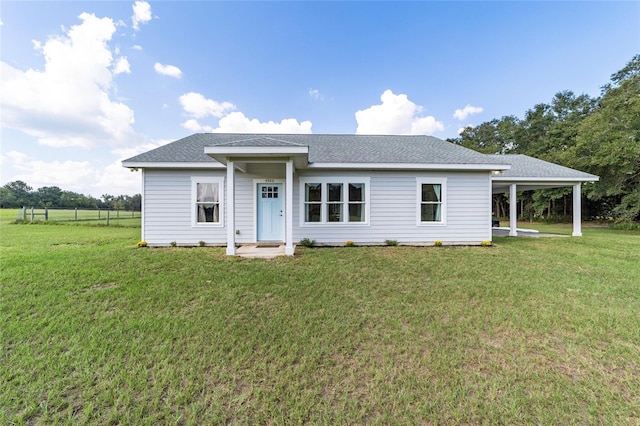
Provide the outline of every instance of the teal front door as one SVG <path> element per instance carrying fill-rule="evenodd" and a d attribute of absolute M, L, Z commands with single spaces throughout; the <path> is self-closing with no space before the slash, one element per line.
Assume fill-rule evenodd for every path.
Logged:
<path fill-rule="evenodd" d="M 257 190 L 257 241 L 284 241 L 283 231 L 284 227 L 284 202 L 283 185 L 280 183 L 259 183 Z"/>

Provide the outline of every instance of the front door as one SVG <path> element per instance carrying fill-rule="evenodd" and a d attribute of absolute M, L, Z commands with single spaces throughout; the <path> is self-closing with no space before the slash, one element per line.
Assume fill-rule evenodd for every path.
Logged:
<path fill-rule="evenodd" d="M 259 183 L 257 190 L 257 241 L 283 241 L 284 218 L 283 185 L 280 183 Z"/>

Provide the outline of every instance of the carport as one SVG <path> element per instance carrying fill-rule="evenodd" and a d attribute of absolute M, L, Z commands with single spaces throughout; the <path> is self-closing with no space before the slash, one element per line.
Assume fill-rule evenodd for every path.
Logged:
<path fill-rule="evenodd" d="M 509 154 L 505 155 L 492 155 L 495 159 L 511 165 L 511 169 L 493 172 L 492 177 L 492 194 L 509 194 L 509 236 L 517 236 L 518 232 L 516 227 L 517 215 L 517 192 L 521 191 L 567 187 L 573 187 L 573 229 L 572 236 L 582 236 L 581 227 L 581 184 L 589 182 L 594 182 L 599 180 L 598 176 L 586 173 L 573 169 L 520 154 Z"/>

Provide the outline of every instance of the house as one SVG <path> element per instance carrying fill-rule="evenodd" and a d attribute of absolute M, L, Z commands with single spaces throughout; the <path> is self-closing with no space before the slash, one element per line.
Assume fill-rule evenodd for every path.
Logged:
<path fill-rule="evenodd" d="M 390 239 L 409 245 L 431 245 L 436 239 L 448 244 L 476 245 L 492 238 L 491 215 L 493 192 L 509 191 L 515 204 L 517 190 L 570 185 L 574 187 L 574 235 L 580 235 L 580 184 L 599 179 L 592 175 L 525 156 L 486 155 L 430 136 L 392 136 L 293 134 L 213 134 L 192 135 L 123 161 L 123 167 L 142 170 L 142 239 L 152 246 L 163 246 L 175 241 L 179 245 L 198 245 L 202 240 L 205 244 L 226 246 L 226 254 L 234 255 L 238 245 L 262 242 L 284 243 L 286 254 L 293 255 L 295 242 L 308 238 L 320 244 L 342 244 L 349 239 L 358 244 L 380 244 Z M 515 208 L 511 208 L 511 231 L 515 236 Z"/>

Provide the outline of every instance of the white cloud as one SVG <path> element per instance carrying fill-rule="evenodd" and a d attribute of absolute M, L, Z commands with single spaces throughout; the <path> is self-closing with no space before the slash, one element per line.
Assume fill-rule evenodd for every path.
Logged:
<path fill-rule="evenodd" d="M 111 151 L 120 158 L 119 162 L 120 161 L 151 150 L 159 147 L 168 143 L 173 142 L 173 139 L 160 139 L 138 145 L 118 148 Z"/>
<path fill-rule="evenodd" d="M 143 24 L 149 22 L 152 18 L 151 6 L 148 2 L 144 1 L 135 1 L 132 7 L 133 11 L 132 19 L 133 27 L 136 31 L 139 30 L 139 24 Z"/>
<path fill-rule="evenodd" d="M 191 131 L 196 132 L 229 133 L 273 133 L 296 134 L 308 134 L 312 133 L 312 121 L 299 121 L 293 118 L 284 119 L 279 122 L 270 121 L 262 122 L 257 119 L 249 119 L 241 112 L 233 112 L 220 119 L 217 128 L 206 125 L 201 125 L 196 119 L 190 119 L 181 124 L 183 127 Z"/>
<path fill-rule="evenodd" d="M 154 68 L 157 73 L 163 75 L 170 76 L 176 78 L 181 78 L 182 74 L 182 72 L 178 67 L 171 65 L 163 65 L 159 63 L 155 63 Z"/>
<path fill-rule="evenodd" d="M 143 50 L 142 46 L 138 45 L 134 45 L 131 47 L 133 50 L 137 50 L 141 51 Z"/>
<path fill-rule="evenodd" d="M 112 153 L 116 155 L 118 159 L 112 163 L 107 165 L 104 169 L 97 173 L 97 177 L 94 183 L 87 189 L 92 195 L 99 196 L 106 193 L 114 195 L 126 194 L 131 195 L 141 192 L 141 178 L 140 173 L 129 169 L 122 166 L 122 161 L 138 154 L 152 150 L 173 141 L 169 139 L 159 139 L 134 146 L 124 147 L 112 150 Z"/>
<path fill-rule="evenodd" d="M 92 165 L 87 161 L 80 162 L 74 161 L 43 161 L 34 159 L 23 153 L 15 151 L 10 151 L 5 155 L 12 163 L 12 165 L 19 173 L 12 178 L 11 181 L 20 180 L 26 182 L 34 188 L 39 188 L 45 186 L 58 186 L 65 190 L 69 190 L 80 192 L 86 188 L 86 182 L 94 179 L 98 176 Z"/>
<path fill-rule="evenodd" d="M 97 173 L 97 177 L 94 183 L 87 189 L 92 195 L 97 196 L 107 193 L 113 195 L 127 194 L 132 195 L 141 192 L 141 177 L 140 173 L 123 167 L 121 161 L 136 155 L 156 148 L 173 141 L 171 140 L 157 140 L 131 147 L 121 148 L 112 151 L 119 159 L 108 165 L 101 171 Z"/>
<path fill-rule="evenodd" d="M 422 111 L 423 107 L 415 104 L 404 94 L 395 95 L 391 90 L 386 90 L 381 96 L 382 104 L 372 106 L 363 110 L 357 111 L 355 115 L 358 126 L 356 132 L 358 134 L 430 134 L 434 132 L 445 130 L 442 122 L 438 121 L 432 116 L 421 117 L 417 115 Z"/>
<path fill-rule="evenodd" d="M 94 184 L 88 188 L 88 192 L 92 195 L 98 197 L 104 194 L 117 195 L 133 195 L 141 192 L 141 175 L 139 171 L 133 171 L 122 166 L 121 161 L 118 160 L 106 166 L 101 172 L 97 173 L 97 177 Z"/>
<path fill-rule="evenodd" d="M 130 64 L 127 58 L 125 57 L 120 57 L 116 62 L 113 68 L 113 74 L 115 75 L 123 73 L 131 74 Z"/>
<path fill-rule="evenodd" d="M 202 125 L 195 119 L 189 119 L 182 123 L 182 127 L 183 127 L 193 132 L 213 132 L 214 128 L 210 126 Z"/>
<path fill-rule="evenodd" d="M 114 63 L 113 56 L 108 44 L 116 30 L 111 18 L 98 18 L 92 14 L 83 13 L 79 17 L 82 22 L 65 31 L 64 35 L 52 36 L 44 44 L 34 43 L 36 50 L 42 53 L 45 62 L 43 71 L 31 69 L 24 71 L 15 68 L 4 62 L 0 62 L 0 82 L 3 126 L 17 129 L 37 138 L 40 143 L 53 146 L 77 146 L 88 147 L 109 144 L 117 145 L 129 139 L 133 134 L 134 113 L 126 104 L 110 100 L 113 78 L 118 72 L 127 72 L 129 65 L 124 57 Z"/>
<path fill-rule="evenodd" d="M 180 96 L 179 100 L 185 112 L 192 117 L 181 123 L 183 127 L 193 132 L 243 133 L 311 133 L 312 121 L 299 121 L 293 118 L 284 119 L 279 122 L 271 121 L 264 122 L 246 117 L 243 113 L 238 111 L 232 112 L 237 107 L 229 102 L 219 102 L 212 99 L 205 98 L 202 94 L 191 92 Z M 217 127 L 201 124 L 197 119 L 208 117 L 220 118 Z"/>
<path fill-rule="evenodd" d="M 472 115 L 480 113 L 483 111 L 483 107 L 476 107 L 468 104 L 462 109 L 456 109 L 453 115 L 453 117 L 461 121 L 466 120 L 466 118 Z"/>
<path fill-rule="evenodd" d="M 312 125 L 311 121 L 305 121 L 299 122 L 293 118 L 284 119 L 279 122 L 270 121 L 266 122 L 261 122 L 256 119 L 249 119 L 241 112 L 233 112 L 219 119 L 218 128 L 214 129 L 213 132 L 224 133 L 301 133 L 307 134 L 312 133 L 311 129 Z"/>
<path fill-rule="evenodd" d="M 34 188 L 46 186 L 58 186 L 64 190 L 69 190 L 98 197 L 105 193 L 114 195 L 127 194 L 132 195 L 141 192 L 141 181 L 140 174 L 123 167 L 121 161 L 136 155 L 156 148 L 173 141 L 166 139 L 152 141 L 138 145 L 118 148 L 111 151 L 118 159 L 103 167 L 94 165 L 88 161 L 41 161 L 22 152 L 14 151 L 5 152 L 2 156 L 2 161 L 10 163 L 16 173 L 8 181 L 22 180 Z"/>
<path fill-rule="evenodd" d="M 308 91 L 309 96 L 315 99 L 315 100 L 324 101 L 325 99 L 324 95 L 320 93 L 318 89 L 310 88 Z"/>
<path fill-rule="evenodd" d="M 179 100 L 185 112 L 197 118 L 201 118 L 209 116 L 216 117 L 221 117 L 228 111 L 234 110 L 236 107 L 232 103 L 226 102 L 221 103 L 214 100 L 205 98 L 202 94 L 194 92 L 190 92 L 180 96 Z"/>

